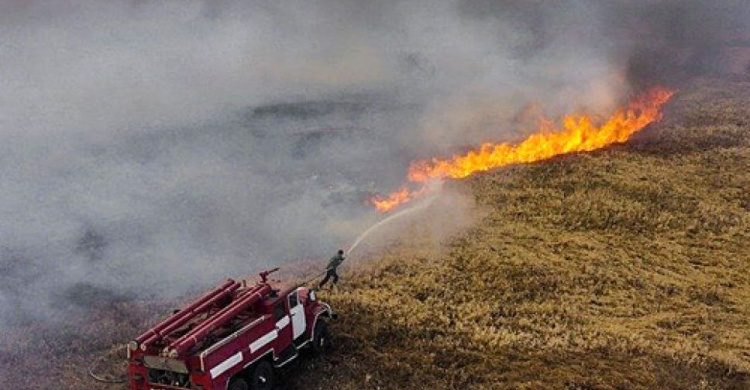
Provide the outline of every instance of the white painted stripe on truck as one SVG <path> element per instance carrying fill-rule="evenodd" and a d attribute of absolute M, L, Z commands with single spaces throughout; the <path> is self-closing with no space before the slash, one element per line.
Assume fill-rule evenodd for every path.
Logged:
<path fill-rule="evenodd" d="M 278 332 L 275 330 L 273 330 L 258 339 L 249 345 L 250 352 L 253 353 L 264 347 L 264 346 L 273 341 L 278 337 Z"/>
<path fill-rule="evenodd" d="M 210 370 L 210 374 L 212 379 L 217 377 L 234 366 L 239 363 L 243 360 L 243 356 L 241 351 L 240 351 L 230 357 Z"/>
<path fill-rule="evenodd" d="M 288 315 L 285 315 L 284 317 L 276 322 L 276 329 L 279 330 L 283 329 L 285 327 L 290 324 L 290 319 Z"/>

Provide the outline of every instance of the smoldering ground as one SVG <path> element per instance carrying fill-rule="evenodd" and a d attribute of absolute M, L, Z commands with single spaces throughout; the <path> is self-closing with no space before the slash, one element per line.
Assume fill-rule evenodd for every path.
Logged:
<path fill-rule="evenodd" d="M 411 159 L 449 152 L 485 141 L 513 140 L 527 130 L 529 106 L 551 117 L 579 109 L 605 113 L 637 87 L 686 70 L 683 62 L 661 59 L 652 53 L 677 45 L 700 57 L 709 71 L 712 57 L 699 49 L 743 33 L 748 11 L 741 1 L 724 3 L 661 1 L 639 2 L 447 1 L 372 2 L 304 1 L 246 2 L 232 1 L 0 2 L 0 109 L 2 189 L 0 195 L 0 318 L 13 321 L 58 317 L 99 297 L 114 300 L 154 296 L 178 296 L 189 288 L 203 288 L 220 278 L 304 258 L 318 258 L 347 243 L 377 219 L 366 200 L 377 191 L 397 188 Z M 673 12 L 691 16 L 687 27 Z"/>

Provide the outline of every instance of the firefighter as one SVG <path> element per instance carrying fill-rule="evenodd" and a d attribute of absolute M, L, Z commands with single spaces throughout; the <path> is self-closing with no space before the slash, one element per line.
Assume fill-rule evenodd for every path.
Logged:
<path fill-rule="evenodd" d="M 328 281 L 332 276 L 334 286 L 338 281 L 339 277 L 336 271 L 338 266 L 345 260 L 344 251 L 340 249 L 330 260 L 326 268 L 326 275 L 324 279 L 319 283 L 319 288 L 322 288 Z"/>

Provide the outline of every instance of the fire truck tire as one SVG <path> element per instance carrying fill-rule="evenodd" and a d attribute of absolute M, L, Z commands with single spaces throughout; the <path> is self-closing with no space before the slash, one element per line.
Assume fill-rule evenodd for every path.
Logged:
<path fill-rule="evenodd" d="M 252 371 L 251 378 L 251 390 L 270 390 L 274 388 L 274 383 L 275 381 L 273 368 L 271 364 L 266 360 L 262 360 L 256 364 Z"/>
<path fill-rule="evenodd" d="M 249 390 L 249 387 L 247 383 L 244 379 L 240 378 L 236 378 L 231 381 L 229 385 L 228 390 Z"/>
<path fill-rule="evenodd" d="M 323 355 L 330 346 L 330 335 L 328 331 L 327 323 L 323 320 L 319 320 L 315 327 L 315 328 L 312 346 L 312 350 L 315 355 L 319 356 Z"/>

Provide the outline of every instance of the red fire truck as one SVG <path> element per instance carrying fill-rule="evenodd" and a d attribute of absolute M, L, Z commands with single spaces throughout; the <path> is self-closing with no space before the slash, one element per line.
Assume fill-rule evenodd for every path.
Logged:
<path fill-rule="evenodd" d="M 181 389 L 212 390 L 268 390 L 274 387 L 274 371 L 294 360 L 306 348 L 319 355 L 330 345 L 326 319 L 336 317 L 329 305 L 316 299 L 315 292 L 306 288 L 268 280 L 268 275 L 278 269 L 260 273 L 261 281 L 253 286 L 230 279 L 156 325 L 128 344 L 128 377 L 130 390 Z"/>

